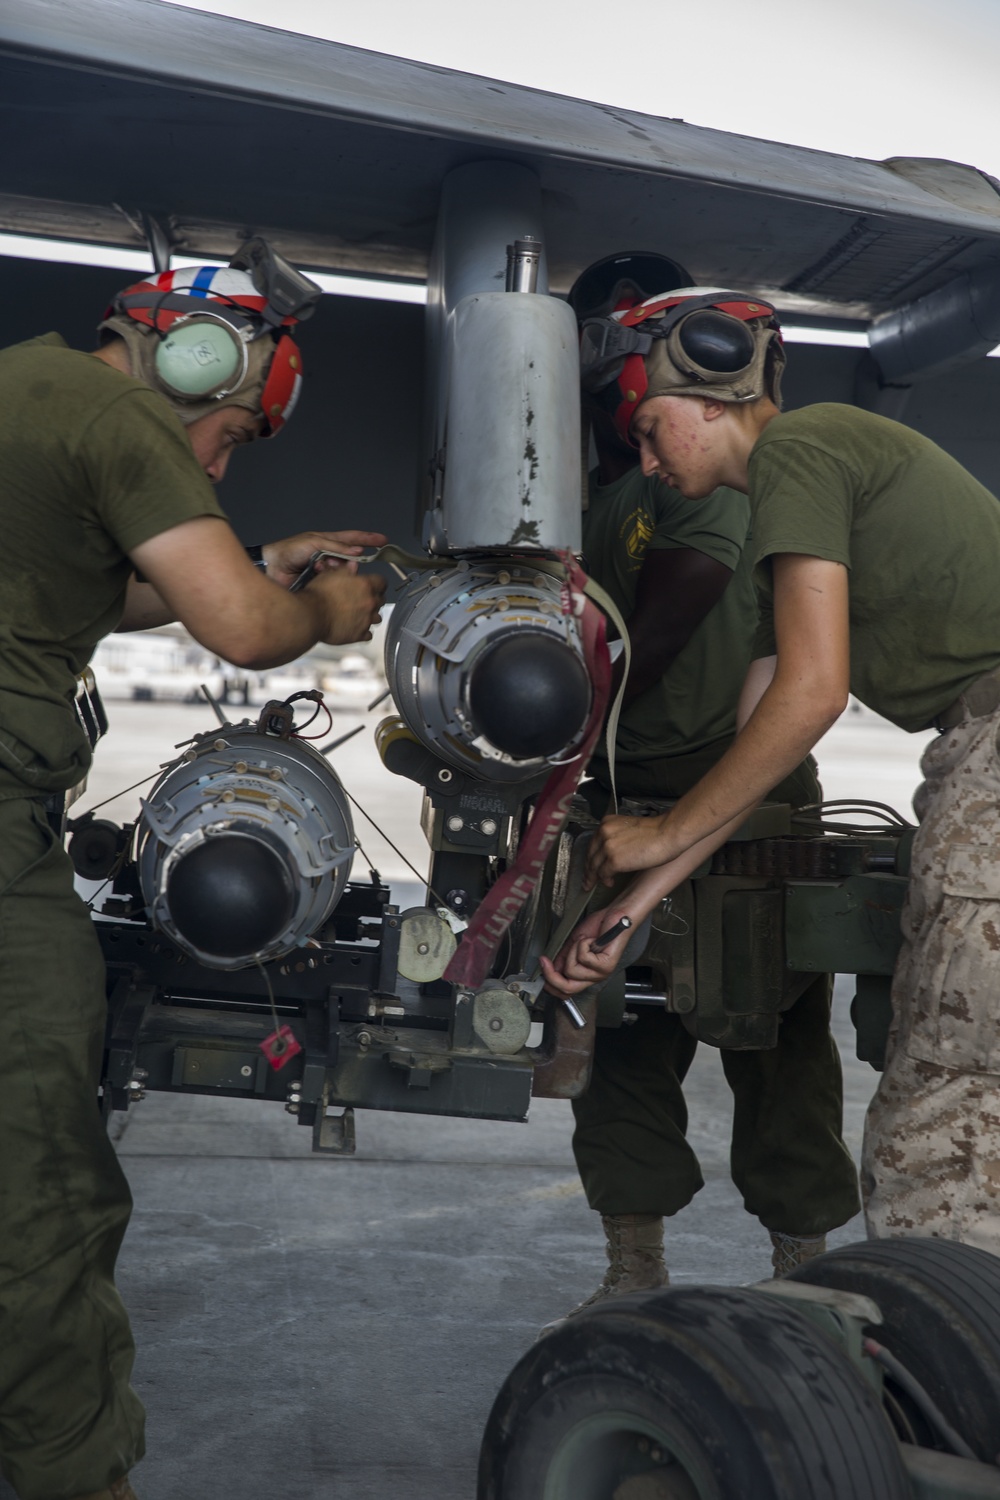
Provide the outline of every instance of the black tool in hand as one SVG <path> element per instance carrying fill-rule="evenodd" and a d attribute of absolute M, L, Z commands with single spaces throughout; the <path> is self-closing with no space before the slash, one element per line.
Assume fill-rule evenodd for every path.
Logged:
<path fill-rule="evenodd" d="M 288 589 L 289 594 L 301 591 L 311 580 L 315 576 L 318 562 L 326 558 L 334 558 L 341 562 L 348 562 L 367 563 L 377 559 L 378 553 L 374 552 L 364 555 L 356 555 L 328 550 L 317 550 L 312 555 L 307 565 L 295 579 Z"/>
<path fill-rule="evenodd" d="M 601 950 L 624 932 L 631 928 L 632 922 L 629 917 L 624 916 L 610 928 L 593 940 L 591 945 L 594 950 Z"/>

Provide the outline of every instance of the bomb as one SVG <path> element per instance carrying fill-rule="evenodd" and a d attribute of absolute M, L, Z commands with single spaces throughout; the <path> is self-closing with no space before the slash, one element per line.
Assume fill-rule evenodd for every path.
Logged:
<path fill-rule="evenodd" d="M 330 915 L 343 894 L 355 848 L 348 798 L 333 768 L 318 750 L 295 736 L 291 711 L 284 703 L 267 704 L 256 724 L 248 720 L 197 736 L 179 764 L 167 769 L 144 800 L 137 832 L 138 863 L 142 893 L 155 926 L 192 957 L 211 969 L 232 970 L 276 958 L 305 943 Z"/>
<path fill-rule="evenodd" d="M 541 561 L 474 559 L 445 570 L 416 574 L 394 609 L 386 637 L 386 673 L 403 721 L 422 743 L 446 764 L 489 781 L 520 782 L 573 753 L 589 717 L 592 695 L 576 618 L 564 611 L 562 582 Z"/>

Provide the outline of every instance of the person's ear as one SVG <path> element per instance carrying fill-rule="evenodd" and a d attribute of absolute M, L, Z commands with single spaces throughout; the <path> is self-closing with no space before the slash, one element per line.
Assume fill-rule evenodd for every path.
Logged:
<path fill-rule="evenodd" d="M 722 402 L 712 398 L 701 398 L 703 413 L 703 420 L 709 422 L 717 420 L 723 416 L 728 408 L 728 403 Z"/>

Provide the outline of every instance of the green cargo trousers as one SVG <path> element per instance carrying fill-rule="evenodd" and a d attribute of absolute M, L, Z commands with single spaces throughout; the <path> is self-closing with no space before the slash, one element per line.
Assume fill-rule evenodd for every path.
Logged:
<path fill-rule="evenodd" d="M 777 1047 L 762 1051 L 721 1051 L 721 1059 L 734 1102 L 730 1161 L 732 1178 L 748 1210 L 768 1229 L 806 1236 L 822 1234 L 850 1219 L 860 1208 L 855 1167 L 841 1139 L 842 1087 L 839 1057 L 829 1029 L 830 980 L 820 975 L 783 1017 Z M 576 1127 L 572 1145 L 589 1204 L 604 1215 L 636 1213 L 676 1214 L 704 1184 L 697 1157 L 685 1137 L 688 1114 L 681 1087 L 698 1045 L 677 1016 L 651 1006 L 639 1006 L 635 1024 L 618 1029 L 598 1028 L 592 1079 L 588 1091 L 573 1102 Z"/>
<path fill-rule="evenodd" d="M 113 1283 L 114 1265 L 131 1209 L 130 1191 L 101 1119 L 97 1095 L 106 1013 L 104 964 L 86 909 L 74 890 L 70 859 L 49 830 L 40 800 L 18 796 L 0 802 L 0 1336 L 0 1467 L 22 1500 L 65 1500 L 103 1489 L 130 1469 L 143 1455 L 143 1410 L 129 1383 L 134 1351 L 127 1315 Z"/>
<path fill-rule="evenodd" d="M 857 1172 L 842 1139 L 843 1093 L 839 1055 L 830 1030 L 831 980 L 820 975 L 782 1018 L 777 1047 L 761 1051 L 721 1050 L 722 1063 L 734 1100 L 730 1160 L 732 1177 L 747 1209 L 768 1229 L 803 1236 L 819 1235 L 844 1223 L 860 1209 Z M 687 1110 L 681 1086 L 698 1046 L 677 1015 L 640 1005 L 633 1025 L 597 1029 L 592 1079 L 586 1093 L 572 1102 L 576 1125 L 572 1147 L 590 1207 L 607 1216 L 646 1212 L 670 1217 L 684 1207 L 703 1185 L 701 1170 L 686 1137 Z M 717 761 L 728 741 L 702 752 L 649 766 L 623 765 L 617 782 L 620 795 L 679 798 Z M 801 806 L 822 796 L 812 758 L 771 793 L 771 799 Z M 602 795 L 596 788 L 588 795 L 595 813 L 603 814 Z"/>

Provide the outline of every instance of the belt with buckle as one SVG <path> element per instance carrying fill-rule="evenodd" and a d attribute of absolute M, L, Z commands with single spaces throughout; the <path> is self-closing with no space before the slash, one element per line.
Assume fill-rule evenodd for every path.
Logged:
<path fill-rule="evenodd" d="M 1000 665 L 978 678 L 950 705 L 932 720 L 933 727 L 943 732 L 968 721 L 988 716 L 1000 708 Z"/>

